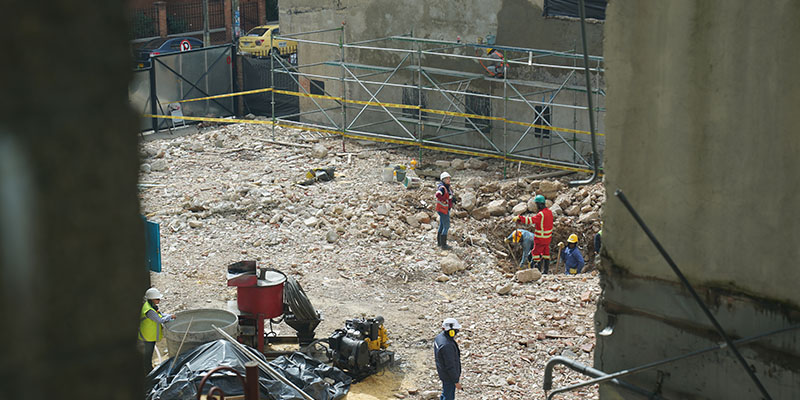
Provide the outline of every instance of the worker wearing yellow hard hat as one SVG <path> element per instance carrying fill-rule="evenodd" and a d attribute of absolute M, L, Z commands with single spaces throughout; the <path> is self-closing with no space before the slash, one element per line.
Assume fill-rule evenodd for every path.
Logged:
<path fill-rule="evenodd" d="M 567 240 L 567 247 L 564 248 L 564 242 L 559 242 L 558 246 L 560 251 L 561 258 L 564 258 L 565 268 L 565 274 L 572 275 L 579 274 L 583 268 L 585 262 L 578 246 L 577 247 L 578 239 L 577 234 L 572 233 Z"/>
<path fill-rule="evenodd" d="M 529 268 L 532 258 L 531 253 L 534 243 L 534 234 L 524 229 L 515 229 L 508 237 L 504 239 L 505 244 L 511 242 L 515 244 L 521 244 L 522 248 L 522 255 L 519 266 L 520 269 L 524 269 Z"/>
<path fill-rule="evenodd" d="M 503 78 L 506 72 L 510 67 L 509 63 L 504 62 L 505 58 L 502 52 L 493 48 L 486 48 L 486 56 L 496 61 L 492 62 L 488 62 L 484 67 L 487 71 L 491 77 L 498 78 Z M 483 65 L 483 62 L 480 63 Z"/>

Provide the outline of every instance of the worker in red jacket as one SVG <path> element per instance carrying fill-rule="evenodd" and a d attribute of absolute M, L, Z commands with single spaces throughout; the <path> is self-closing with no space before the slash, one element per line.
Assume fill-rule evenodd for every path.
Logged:
<path fill-rule="evenodd" d="M 545 204 L 545 199 L 543 195 L 536 195 L 534 201 L 538 209 L 538 213 L 532 217 L 520 215 L 517 220 L 517 223 L 534 225 L 534 246 L 531 252 L 532 260 L 536 267 L 544 274 L 548 273 L 550 257 L 550 251 L 549 251 L 553 228 L 553 214 Z"/>

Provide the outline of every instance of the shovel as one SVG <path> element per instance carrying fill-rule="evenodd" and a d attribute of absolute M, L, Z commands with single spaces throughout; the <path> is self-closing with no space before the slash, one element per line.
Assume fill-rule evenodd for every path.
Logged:
<path fill-rule="evenodd" d="M 554 272 L 557 273 L 559 272 L 559 265 L 562 248 L 558 248 L 557 261 L 556 259 L 555 270 Z M 566 270 L 566 267 L 565 268 Z"/>
<path fill-rule="evenodd" d="M 508 249 L 512 259 L 514 262 L 514 266 L 512 266 L 512 270 L 516 271 L 519 267 L 518 268 L 519 262 L 516 260 L 515 253 L 511 247 L 508 243 L 505 243 L 507 249 Z M 524 258 L 524 253 L 523 256 Z"/>

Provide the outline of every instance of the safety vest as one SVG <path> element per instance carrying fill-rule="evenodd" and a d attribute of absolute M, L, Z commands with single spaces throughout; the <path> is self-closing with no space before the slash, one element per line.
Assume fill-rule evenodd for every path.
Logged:
<path fill-rule="evenodd" d="M 503 53 L 497 50 L 493 50 L 489 55 L 488 57 L 491 58 L 496 59 L 501 62 L 497 63 L 498 68 L 502 69 L 504 66 L 506 69 L 510 69 L 510 65 L 508 63 L 502 62 L 504 60 L 504 56 Z"/>
<path fill-rule="evenodd" d="M 436 211 L 445 214 L 447 214 L 449 210 L 451 201 L 450 198 L 450 194 L 446 186 L 440 183 L 437 188 L 437 192 L 435 196 L 436 200 Z M 439 196 L 439 192 L 440 188 L 443 192 L 443 195 Z M 444 201 L 441 200 L 444 199 Z"/>
<path fill-rule="evenodd" d="M 139 340 L 150 342 L 157 342 L 163 337 L 163 333 L 161 325 L 147 317 L 146 314 L 149 310 L 155 311 L 159 317 L 163 317 L 161 313 L 157 311 L 151 306 L 149 301 L 145 301 L 142 307 L 140 317 Z"/>
<path fill-rule="evenodd" d="M 532 217 L 522 217 L 524 223 L 534 225 L 534 237 L 535 241 L 540 242 L 549 243 L 552 237 L 553 223 L 553 216 L 549 208 L 545 208 Z"/>

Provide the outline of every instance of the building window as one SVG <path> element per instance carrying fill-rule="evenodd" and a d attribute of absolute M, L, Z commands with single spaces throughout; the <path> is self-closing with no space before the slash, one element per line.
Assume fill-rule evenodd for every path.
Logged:
<path fill-rule="evenodd" d="M 321 80 L 310 80 L 310 94 L 320 95 L 324 95 L 325 93 L 325 82 Z"/>
<path fill-rule="evenodd" d="M 544 0 L 543 15 L 546 17 L 566 17 L 579 18 L 579 0 Z M 605 20 L 605 13 L 607 0 L 585 0 L 585 17 L 600 20 Z"/>
<path fill-rule="evenodd" d="M 491 116 L 491 99 L 486 97 L 466 94 L 465 97 L 465 113 L 486 116 Z M 489 134 L 491 127 L 490 121 L 491 120 L 471 117 L 473 118 L 466 118 L 465 123 L 465 127 L 472 129 L 474 129 L 473 124 L 485 134 Z"/>
<path fill-rule="evenodd" d="M 422 109 L 427 108 L 427 97 L 425 92 L 422 93 L 422 98 L 420 102 L 419 96 L 420 92 L 417 88 L 403 87 L 402 98 L 402 104 L 406 105 L 421 106 Z M 420 116 L 420 110 L 414 109 L 405 109 L 401 110 L 404 117 L 418 119 Z M 424 111 L 421 116 L 427 116 Z"/>
<path fill-rule="evenodd" d="M 551 126 L 551 109 L 549 106 L 545 107 L 536 105 L 538 106 L 534 106 L 536 113 L 536 117 L 534 121 L 535 125 Z M 542 128 L 535 127 L 534 131 L 537 137 L 541 136 L 546 137 L 550 135 L 550 130 Z"/>

